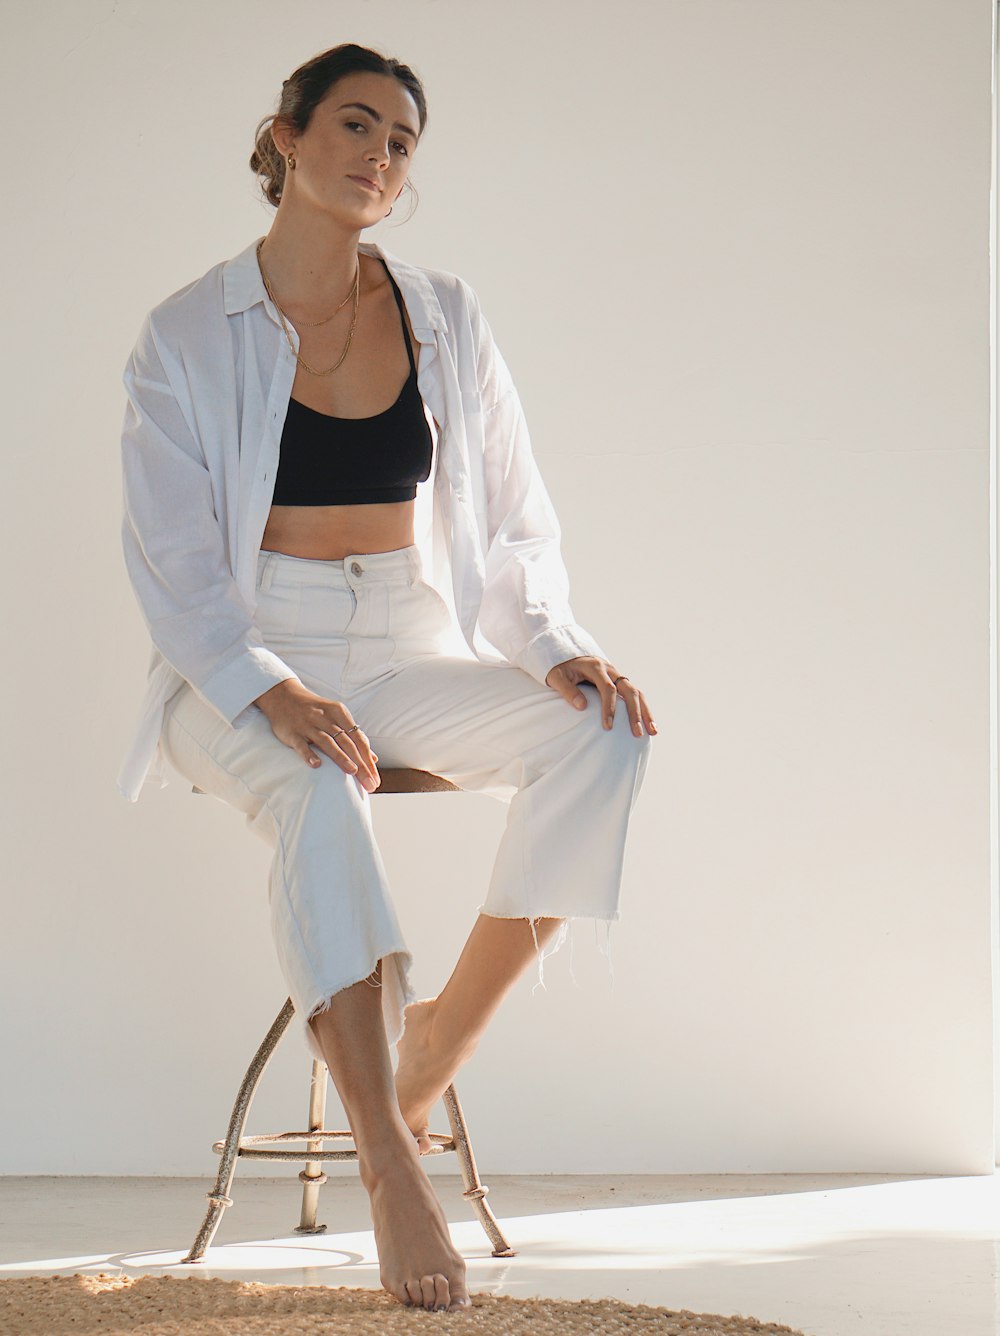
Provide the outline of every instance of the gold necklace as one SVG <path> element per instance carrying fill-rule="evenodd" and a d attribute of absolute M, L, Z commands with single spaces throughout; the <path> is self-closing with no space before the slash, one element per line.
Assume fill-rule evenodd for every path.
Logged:
<path fill-rule="evenodd" d="M 299 365 L 311 374 L 322 377 L 329 376 L 341 366 L 351 345 L 356 325 L 359 305 L 360 258 L 356 255 L 356 271 L 352 291 L 341 305 L 341 308 L 353 293 L 354 300 L 351 324 L 344 349 L 337 363 L 326 371 L 319 371 L 309 366 L 299 354 L 292 342 L 285 315 L 274 295 L 264 269 L 260 254 L 263 242 L 267 238 L 262 238 L 256 249 L 257 260 L 265 287 L 278 312 L 289 345 Z"/>
<path fill-rule="evenodd" d="M 331 315 L 318 322 L 305 322 L 300 320 L 298 323 L 306 327 L 318 327 L 328 322 L 333 318 L 352 296 L 354 292 L 353 285 L 348 294 Z M 261 250 L 266 237 L 259 242 L 257 249 L 257 258 L 261 269 L 262 277 L 264 277 L 263 267 L 260 255 Z M 274 300 L 271 290 L 265 277 L 265 283 L 272 298 Z M 276 300 L 274 305 L 278 306 Z"/>

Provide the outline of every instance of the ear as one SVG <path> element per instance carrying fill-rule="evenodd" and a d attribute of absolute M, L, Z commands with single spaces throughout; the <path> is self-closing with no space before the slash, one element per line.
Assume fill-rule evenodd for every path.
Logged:
<path fill-rule="evenodd" d="M 286 157 L 291 147 L 291 138 L 284 124 L 278 120 L 274 120 L 270 128 L 271 136 L 277 150 L 282 157 Z"/>

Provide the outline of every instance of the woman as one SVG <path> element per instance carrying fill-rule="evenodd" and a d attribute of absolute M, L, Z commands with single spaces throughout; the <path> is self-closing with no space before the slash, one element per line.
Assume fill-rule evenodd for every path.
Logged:
<path fill-rule="evenodd" d="M 557 520 L 535 464 L 519 399 L 473 289 L 454 274 L 410 265 L 359 235 L 390 213 L 406 182 L 427 115 L 422 86 L 408 66 L 348 43 L 314 57 L 286 79 L 277 115 L 262 120 L 250 164 L 278 212 L 267 235 L 158 304 L 147 316 L 123 376 L 129 398 L 122 436 L 125 511 L 122 534 L 128 572 L 154 643 L 143 715 L 117 785 L 134 802 L 148 777 L 164 782 L 163 757 L 196 787 L 236 807 L 273 849 L 269 907 L 278 955 L 310 1053 L 327 1062 L 348 1116 L 371 1206 L 383 1286 L 403 1303 L 456 1308 L 469 1304 L 464 1266 L 422 1163 L 430 1109 L 473 1051 L 507 990 L 545 944 L 561 945 L 571 917 L 616 921 L 625 836 L 655 730 L 645 698 L 572 616 Z M 410 964 L 372 830 L 368 796 L 379 784 L 378 763 L 427 769 L 510 804 L 487 898 L 449 982 L 437 998 L 417 1000 L 408 982 Z M 427 564 L 415 536 L 416 489 L 432 475 L 433 539 Z"/>

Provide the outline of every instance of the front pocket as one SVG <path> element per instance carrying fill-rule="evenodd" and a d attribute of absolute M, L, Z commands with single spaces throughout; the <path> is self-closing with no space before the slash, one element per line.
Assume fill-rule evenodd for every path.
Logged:
<path fill-rule="evenodd" d="M 439 652 L 446 639 L 451 622 L 450 610 L 442 597 L 427 580 L 420 578 L 401 588 L 390 613 L 393 638 L 399 643 L 408 645 L 413 652 L 425 652 L 428 648 Z"/>
<path fill-rule="evenodd" d="M 433 607 L 437 612 L 438 618 L 448 622 L 451 616 L 450 611 L 446 602 L 433 585 L 424 578 L 420 578 L 414 582 L 412 588 L 419 591 L 428 607 Z"/>
<path fill-rule="evenodd" d="M 272 638 L 284 640 L 295 637 L 298 633 L 300 598 L 299 587 L 272 583 L 268 588 L 257 588 L 257 602 L 255 614 L 255 622 L 265 640 Z"/>

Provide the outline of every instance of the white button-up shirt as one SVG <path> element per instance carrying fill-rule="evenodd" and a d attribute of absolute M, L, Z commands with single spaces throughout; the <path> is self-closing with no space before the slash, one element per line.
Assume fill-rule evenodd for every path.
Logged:
<path fill-rule="evenodd" d="M 122 432 L 123 504 L 122 540 L 127 571 L 153 643 L 140 719 L 116 781 L 120 794 L 135 802 L 146 782 L 168 783 L 159 742 L 165 703 L 185 680 L 235 729 L 251 721 L 257 696 L 296 673 L 265 645 L 255 621 L 257 560 L 273 494 L 282 431 L 297 362 L 260 274 L 255 242 L 165 299 L 147 314 L 122 376 L 128 397 Z M 542 684 L 552 666 L 579 655 L 607 655 L 573 618 L 556 514 L 534 459 L 521 402 L 473 288 L 457 275 L 410 264 L 370 241 L 357 246 L 363 254 L 382 257 L 400 287 L 419 350 L 417 383 L 435 439 L 433 479 L 418 488 L 415 533 L 427 578 L 446 601 L 461 632 L 456 645 L 482 662 L 513 662 Z M 288 326 L 297 353 L 299 335 Z"/>

